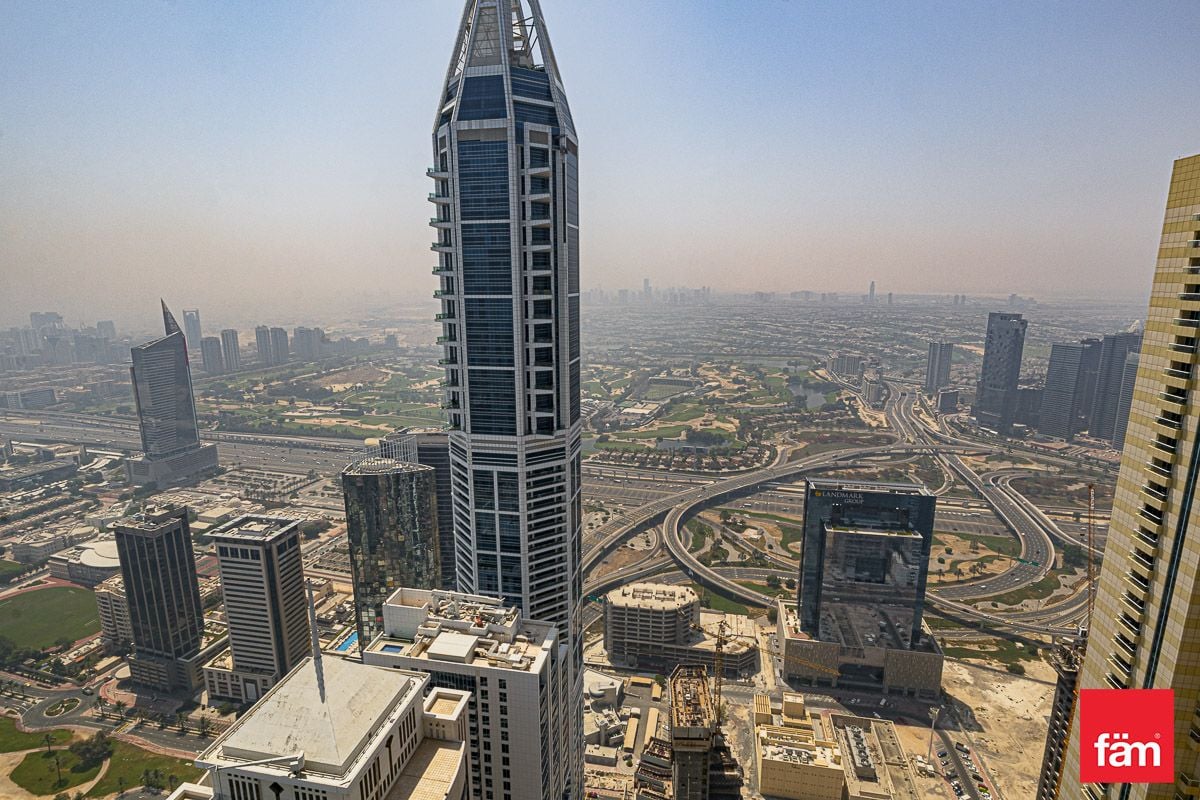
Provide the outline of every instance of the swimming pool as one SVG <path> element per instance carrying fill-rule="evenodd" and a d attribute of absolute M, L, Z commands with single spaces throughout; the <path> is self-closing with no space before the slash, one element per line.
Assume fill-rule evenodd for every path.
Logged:
<path fill-rule="evenodd" d="M 358 641 L 358 632 L 356 631 L 344 641 L 335 648 L 335 651 L 340 653 L 345 652 L 355 647 Z"/>

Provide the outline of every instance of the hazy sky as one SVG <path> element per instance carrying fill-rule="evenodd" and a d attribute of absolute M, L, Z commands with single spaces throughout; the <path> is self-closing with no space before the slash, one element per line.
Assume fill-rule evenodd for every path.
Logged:
<path fill-rule="evenodd" d="M 1148 292 L 1171 161 L 1200 150 L 1195 55 L 1200 5 L 1188 2 L 787 2 L 777 0 L 542 0 L 581 139 L 584 286 L 711 285 L 719 289 L 863 291 L 872 277 L 882 292 L 928 291 L 1138 298 Z M 266 320 L 356 303 L 426 296 L 435 288 L 427 177 L 432 119 L 462 6 L 460 0 L 393 0 L 389 2 L 58 2 L 5 0 L 0 15 L 0 323 L 21 322 L 32 308 L 60 308 L 72 322 L 153 317 L 159 294 L 175 307 L 200 306 L 207 320 L 247 315 L 258 304 Z"/>

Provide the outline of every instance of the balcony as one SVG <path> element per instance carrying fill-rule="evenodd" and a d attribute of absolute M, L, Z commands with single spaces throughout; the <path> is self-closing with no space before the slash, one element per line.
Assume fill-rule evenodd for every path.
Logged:
<path fill-rule="evenodd" d="M 429 225 L 432 227 L 439 229 L 449 229 L 453 227 L 453 221 L 449 219 L 444 219 L 437 217 L 430 218 Z"/>
<path fill-rule="evenodd" d="M 456 319 L 456 314 L 449 312 L 443 312 L 435 315 L 434 319 L 437 321 L 453 320 Z"/>
<path fill-rule="evenodd" d="M 1143 493 L 1155 500 L 1159 502 L 1165 502 L 1167 498 L 1166 492 L 1158 489 L 1152 484 L 1147 484 L 1142 487 Z"/>
<path fill-rule="evenodd" d="M 450 174 L 449 168 L 444 168 L 435 166 L 427 168 L 426 173 L 428 177 L 441 180 L 449 179 L 451 175 Z"/>
<path fill-rule="evenodd" d="M 1191 376 L 1191 369 L 1186 369 L 1166 368 L 1164 370 L 1164 374 L 1171 377 L 1179 379 L 1189 379 Z"/>
<path fill-rule="evenodd" d="M 1200 292 L 1180 292 L 1177 298 L 1182 301 L 1200 301 Z"/>
<path fill-rule="evenodd" d="M 1159 465 L 1152 461 L 1146 463 L 1145 467 L 1152 472 L 1165 478 L 1171 478 L 1171 472 L 1170 468 L 1166 468 Z"/>
<path fill-rule="evenodd" d="M 451 274 L 455 271 L 452 267 L 439 265 L 432 268 L 432 275 L 444 275 Z"/>
<path fill-rule="evenodd" d="M 442 379 L 439 383 L 439 387 L 442 389 L 460 389 L 461 387 L 460 383 L 456 380 L 448 379 Z"/>
<path fill-rule="evenodd" d="M 1187 241 L 1187 246 L 1191 248 L 1200 248 L 1200 239 L 1195 239 Z"/>
<path fill-rule="evenodd" d="M 1158 536 L 1150 534 L 1146 531 L 1139 529 L 1138 534 L 1138 539 L 1143 543 L 1153 549 L 1157 549 L 1159 540 Z"/>
<path fill-rule="evenodd" d="M 449 253 L 453 251 L 453 245 L 449 242 L 442 242 L 440 241 L 432 243 L 430 249 L 435 252 L 442 253 Z"/>
<path fill-rule="evenodd" d="M 443 335 L 436 338 L 436 344 L 458 344 L 457 336 L 447 336 Z"/>
<path fill-rule="evenodd" d="M 526 245 L 526 249 L 533 252 L 547 252 L 551 250 L 553 246 L 553 241 L 547 241 L 545 242 L 531 242 Z"/>
<path fill-rule="evenodd" d="M 1161 441 L 1154 441 L 1153 446 L 1163 452 L 1173 455 L 1175 454 L 1177 448 L 1177 444 Z"/>
<path fill-rule="evenodd" d="M 1162 392 L 1159 396 L 1162 401 L 1183 407 L 1187 402 L 1187 392 L 1185 391 L 1179 393 Z"/>
<path fill-rule="evenodd" d="M 1128 608 L 1134 612 L 1136 618 L 1140 621 L 1144 614 L 1144 603 L 1142 603 L 1127 593 L 1122 594 L 1122 600 Z"/>
<path fill-rule="evenodd" d="M 1178 317 L 1173 320 L 1174 324 L 1185 327 L 1196 328 L 1200 327 L 1200 319 L 1196 319 L 1185 317 Z"/>
<path fill-rule="evenodd" d="M 531 165 L 525 167 L 525 173 L 531 176 L 547 176 L 551 174 L 553 168 L 551 164 L 548 163 L 543 165 Z"/>
<path fill-rule="evenodd" d="M 1186 344 L 1174 343 L 1169 346 L 1172 351 L 1188 354 L 1195 354 L 1197 350 L 1197 346 L 1194 344 Z"/>
<path fill-rule="evenodd" d="M 437 360 L 438 366 L 453 366 L 458 364 L 457 358 L 442 358 Z"/>
<path fill-rule="evenodd" d="M 1155 419 L 1156 424 L 1160 425 L 1170 430 L 1177 431 L 1182 428 L 1182 422 L 1178 421 L 1172 420 L 1164 416 L 1161 416 Z"/>
<path fill-rule="evenodd" d="M 1161 512 L 1157 512 L 1151 509 L 1143 507 L 1139 512 L 1139 516 L 1157 526 L 1161 525 L 1163 520 Z"/>
<path fill-rule="evenodd" d="M 435 193 L 428 193 L 428 201 L 438 204 L 450 204 L 453 198 L 449 195 L 443 195 Z"/>
<path fill-rule="evenodd" d="M 461 404 L 457 401 L 449 401 L 441 404 L 441 408 L 445 410 L 461 410 Z"/>
<path fill-rule="evenodd" d="M 453 290 L 443 289 L 438 289 L 433 292 L 433 297 L 436 298 L 452 297 L 456 294 Z"/>
<path fill-rule="evenodd" d="M 552 225 L 552 221 L 550 217 L 543 218 L 538 218 L 526 220 L 527 224 L 532 227 L 541 228 L 547 228 Z"/>

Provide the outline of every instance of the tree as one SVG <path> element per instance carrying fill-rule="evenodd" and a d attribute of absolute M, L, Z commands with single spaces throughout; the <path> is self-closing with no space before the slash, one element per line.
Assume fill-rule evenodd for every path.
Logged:
<path fill-rule="evenodd" d="M 210 719 L 206 716 L 201 716 L 198 721 L 197 730 L 198 735 L 202 738 L 207 738 L 210 728 Z"/>
<path fill-rule="evenodd" d="M 54 741 L 53 737 L 51 733 L 48 732 L 43 735 L 43 741 L 46 746 L 48 755 L 51 751 L 51 746 Z"/>
<path fill-rule="evenodd" d="M 113 705 L 114 710 L 118 715 L 119 717 L 124 718 L 124 713 L 127 705 L 124 701 L 118 700 Z"/>
<path fill-rule="evenodd" d="M 70 752 L 76 756 L 82 765 L 86 768 L 99 765 L 112 754 L 112 745 L 108 735 L 105 731 L 99 731 L 90 738 L 72 743 L 69 748 Z"/>

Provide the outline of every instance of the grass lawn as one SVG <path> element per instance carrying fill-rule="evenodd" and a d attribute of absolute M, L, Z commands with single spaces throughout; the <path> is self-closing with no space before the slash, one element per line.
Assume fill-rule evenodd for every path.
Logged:
<path fill-rule="evenodd" d="M 35 795 L 51 795 L 86 782 L 95 777 L 100 768 L 99 764 L 86 769 L 82 767 L 77 757 L 68 750 L 63 749 L 47 753 L 45 749 L 28 753 L 12 772 L 10 777 L 14 783 Z M 59 767 L 56 769 L 55 754 L 59 759 Z M 61 769 L 62 782 L 58 782 L 58 776 Z"/>
<path fill-rule="evenodd" d="M 0 602 L 0 635 L 9 638 L 19 647 L 43 649 L 63 638 L 75 641 L 99 632 L 100 627 L 95 598 L 92 592 L 81 588 L 56 586 L 18 595 Z"/>
<path fill-rule="evenodd" d="M 694 520 L 686 523 L 685 528 L 692 534 L 691 544 L 689 548 L 690 552 L 696 552 L 702 549 L 707 539 L 712 534 L 712 529 L 708 526 Z"/>
<path fill-rule="evenodd" d="M 1006 535 L 994 535 L 949 531 L 943 531 L 946 535 L 955 536 L 967 541 L 976 543 L 982 547 L 1000 555 L 1015 557 L 1020 555 L 1020 543 L 1014 536 Z"/>
<path fill-rule="evenodd" d="M 654 439 L 660 437 L 665 439 L 677 437 L 689 429 L 689 425 L 672 425 L 649 430 L 623 432 L 613 435 L 628 439 Z"/>
<path fill-rule="evenodd" d="M 776 522 L 794 525 L 802 521 L 797 517 L 787 517 L 776 514 L 729 507 L 724 507 L 720 510 L 728 510 L 732 515 L 742 517 L 768 519 Z"/>
<path fill-rule="evenodd" d="M 1016 643 L 1008 640 L 998 639 L 980 640 L 977 645 L 967 646 L 948 646 L 943 649 L 945 656 L 949 658 L 967 658 L 991 660 L 1007 666 L 1025 661 L 1037 660 L 1040 656 L 1032 653 L 1028 647 L 1020 646 Z"/>
<path fill-rule="evenodd" d="M 752 581 L 735 581 L 740 585 L 764 595 L 777 597 L 790 595 L 792 592 L 782 585 L 778 587 L 773 588 L 764 583 L 760 583 Z"/>
<path fill-rule="evenodd" d="M 7 560 L 0 560 L 0 584 L 9 582 L 24 570 L 26 566 L 19 563 Z"/>
<path fill-rule="evenodd" d="M 708 602 L 708 606 L 711 610 L 726 613 L 748 616 L 752 615 L 751 609 L 744 605 L 740 604 L 721 595 L 711 592 L 706 595 Z M 755 609 L 754 614 L 760 613 L 761 609 Z"/>
<path fill-rule="evenodd" d="M 796 525 L 780 524 L 780 529 L 782 534 L 781 543 L 784 548 L 788 548 L 791 543 L 801 543 L 803 536 L 803 527 Z"/>
<path fill-rule="evenodd" d="M 15 720 L 9 717 L 0 717 L 0 752 L 18 752 L 35 748 L 42 747 L 44 752 L 44 733 L 28 733 L 17 730 Z M 51 732 L 55 746 L 68 743 L 72 737 L 71 733 L 66 730 L 55 730 Z"/>
<path fill-rule="evenodd" d="M 141 784 L 143 773 L 147 770 L 159 770 L 162 774 L 165 783 L 168 776 L 173 775 L 177 778 L 177 782 L 193 781 L 202 774 L 191 762 L 153 753 L 121 741 L 115 741 L 112 759 L 105 776 L 87 793 L 86 797 L 101 797 L 116 793 L 119 789 L 119 782 L 123 777 L 125 789 Z"/>

